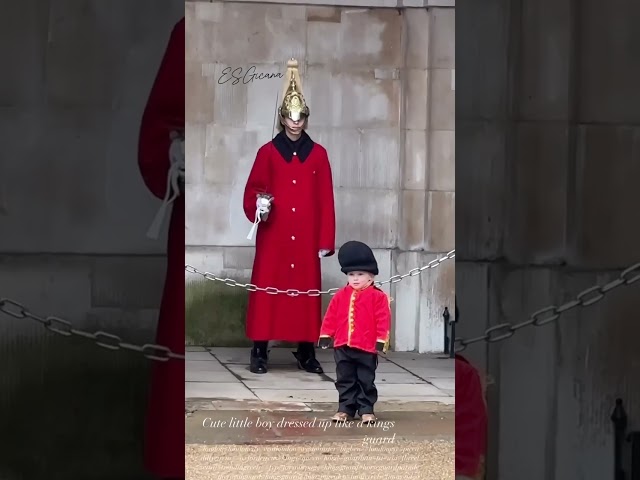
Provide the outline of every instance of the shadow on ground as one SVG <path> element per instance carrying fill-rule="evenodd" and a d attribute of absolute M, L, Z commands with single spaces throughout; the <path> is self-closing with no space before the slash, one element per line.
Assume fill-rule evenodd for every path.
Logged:
<path fill-rule="evenodd" d="M 0 405 L 0 435 L 3 447 L 0 457 L 0 477 L 4 479 L 96 480 L 107 479 L 146 479 L 142 466 L 143 426 L 150 361 L 134 353 L 109 351 L 77 338 L 66 338 L 49 334 L 38 340 L 23 338 L 0 346 L 4 358 L 8 359 L 2 366 Z"/>

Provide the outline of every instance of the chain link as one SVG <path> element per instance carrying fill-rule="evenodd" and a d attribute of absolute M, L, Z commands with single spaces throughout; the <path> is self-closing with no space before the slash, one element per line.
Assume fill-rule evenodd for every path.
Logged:
<path fill-rule="evenodd" d="M 294 297 L 305 295 L 313 297 L 323 295 L 334 295 L 340 288 L 333 288 L 326 290 L 320 290 L 314 289 L 308 290 L 286 289 L 285 290 L 272 287 L 260 287 L 250 283 L 244 284 L 232 279 L 219 277 L 209 272 L 202 271 L 186 263 L 185 268 L 186 272 L 200 275 L 207 280 L 222 283 L 228 286 L 242 288 L 251 292 L 262 292 L 273 295 L 282 294 Z M 440 258 L 436 259 L 421 267 L 415 268 L 402 275 L 395 275 L 383 282 L 376 282 L 375 285 L 379 287 L 388 284 L 394 284 L 399 282 L 408 277 L 414 277 L 419 275 L 428 269 L 435 268 L 445 261 L 455 257 L 455 250 L 452 250 Z"/>
<path fill-rule="evenodd" d="M 531 325 L 539 327 L 553 322 L 559 319 L 563 313 L 578 307 L 586 307 L 601 301 L 607 293 L 621 286 L 626 286 L 640 280 L 640 262 L 623 271 L 618 278 L 602 286 L 598 285 L 585 289 L 577 295 L 575 300 L 569 301 L 559 306 L 549 306 L 533 312 L 527 320 L 516 324 L 504 323 L 493 326 L 485 330 L 484 334 L 467 339 L 457 337 L 454 342 L 454 352 L 460 352 L 464 350 L 470 345 L 480 342 L 495 343 L 510 338 L 520 329 Z"/>
<path fill-rule="evenodd" d="M 33 313 L 25 306 L 13 300 L 6 298 L 0 298 L 0 312 L 18 319 L 23 319 L 28 318 L 41 324 L 50 331 L 66 337 L 76 336 L 93 341 L 97 345 L 101 347 L 112 351 L 119 350 L 126 350 L 135 352 L 141 354 L 148 359 L 158 361 L 165 362 L 171 359 L 184 360 L 185 356 L 172 352 L 168 347 L 154 344 L 145 344 L 140 346 L 124 342 L 119 336 L 102 331 L 98 331 L 93 333 L 86 331 L 73 328 L 72 322 L 54 316 L 42 317 Z"/>

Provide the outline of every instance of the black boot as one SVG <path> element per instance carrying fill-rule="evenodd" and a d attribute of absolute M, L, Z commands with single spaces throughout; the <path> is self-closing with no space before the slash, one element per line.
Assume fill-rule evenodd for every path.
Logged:
<path fill-rule="evenodd" d="M 314 343 L 304 342 L 300 342 L 298 346 L 298 351 L 293 353 L 293 354 L 297 360 L 298 368 L 306 371 L 310 373 L 323 374 L 323 369 L 315 357 Z"/>
<path fill-rule="evenodd" d="M 268 354 L 267 350 L 268 342 L 254 342 L 254 346 L 251 351 L 250 367 L 250 371 L 253 373 L 260 374 L 267 373 L 267 366 Z"/>

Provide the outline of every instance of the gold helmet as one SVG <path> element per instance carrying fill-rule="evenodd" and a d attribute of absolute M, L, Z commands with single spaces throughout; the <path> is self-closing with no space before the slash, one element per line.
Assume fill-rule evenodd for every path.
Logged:
<path fill-rule="evenodd" d="M 298 61 L 292 58 L 287 63 L 287 70 L 283 90 L 283 101 L 278 111 L 281 116 L 290 118 L 291 120 L 298 121 L 302 119 L 301 116 L 309 117 L 309 109 L 302 93 L 302 83 L 298 71 Z"/>

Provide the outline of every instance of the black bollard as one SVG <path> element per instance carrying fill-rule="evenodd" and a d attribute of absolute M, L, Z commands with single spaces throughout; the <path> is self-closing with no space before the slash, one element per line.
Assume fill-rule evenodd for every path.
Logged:
<path fill-rule="evenodd" d="M 631 476 L 630 480 L 640 480 L 640 431 L 631 432 L 627 440 L 631 443 Z"/>
<path fill-rule="evenodd" d="M 444 353 L 447 354 L 449 353 L 449 349 L 450 343 L 448 335 L 448 328 L 450 315 L 448 309 L 449 308 L 445 306 L 443 314 L 444 322 Z"/>
<path fill-rule="evenodd" d="M 622 403 L 622 399 L 618 398 L 615 403 L 615 407 L 611 416 L 611 420 L 614 425 L 614 480 L 627 480 L 623 466 L 622 449 L 625 439 L 627 424 L 627 416 Z"/>

